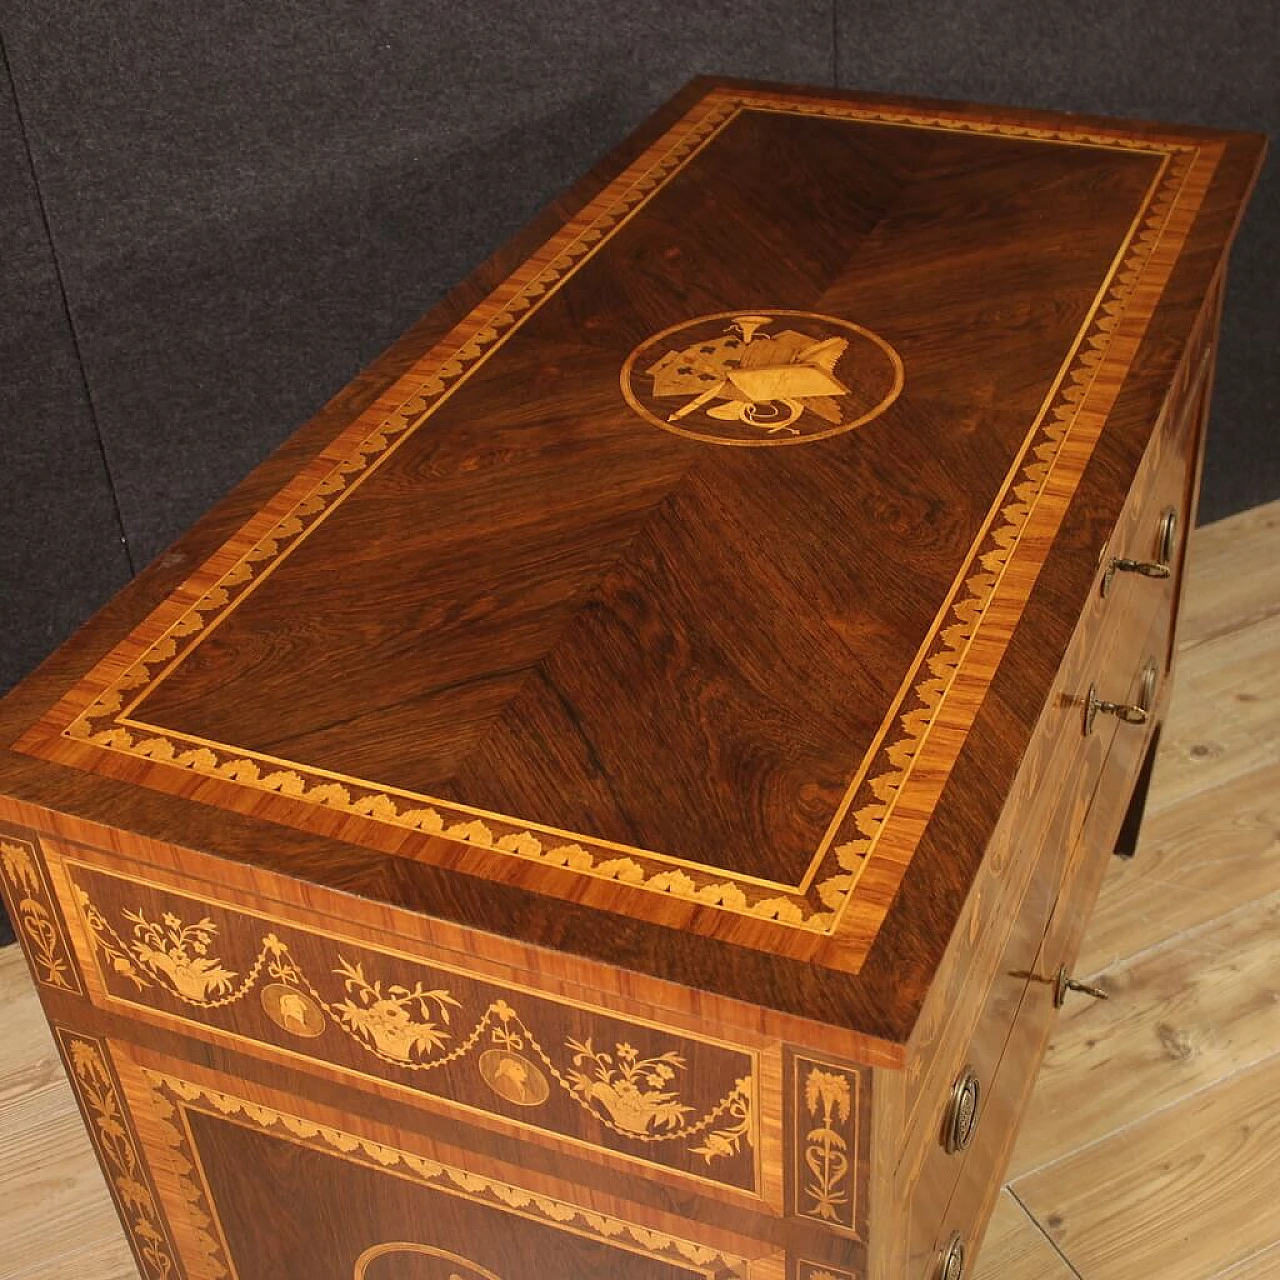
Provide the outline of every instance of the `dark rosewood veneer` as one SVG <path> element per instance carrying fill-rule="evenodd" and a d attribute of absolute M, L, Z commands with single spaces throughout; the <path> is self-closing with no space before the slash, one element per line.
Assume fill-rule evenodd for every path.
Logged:
<path fill-rule="evenodd" d="M 1166 706 L 1186 532 L 1193 522 L 1227 253 L 1262 157 L 1260 138 L 1216 131 L 716 80 L 698 80 L 459 287 L 0 705 L 0 881 L 145 1280 L 524 1280 L 528 1277 L 751 1280 L 956 1280 L 970 1271 L 1055 1014 L 1101 874 L 1119 839 L 1131 850 L 1150 753 Z"/>

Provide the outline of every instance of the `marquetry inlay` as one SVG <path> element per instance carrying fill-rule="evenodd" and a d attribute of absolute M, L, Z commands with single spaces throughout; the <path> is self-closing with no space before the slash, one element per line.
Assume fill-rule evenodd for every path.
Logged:
<path fill-rule="evenodd" d="M 380 1265 L 380 1260 L 387 1259 L 413 1259 L 416 1267 L 413 1274 L 421 1280 L 504 1280 L 492 1271 L 455 1253 L 418 1243 L 399 1241 L 375 1245 L 364 1251 L 356 1261 L 352 1280 L 378 1280 L 382 1276 L 389 1276 L 394 1273 L 387 1267 Z"/>
<path fill-rule="evenodd" d="M 0 883 L 143 1280 L 587 1280 L 920 1280 L 972 1266 L 1055 1023 L 1055 1006 L 1109 860 L 1133 852 L 1171 682 L 1145 689 L 1143 672 L 1170 667 L 1204 445 L 1229 252 L 1266 146 L 1260 135 L 699 78 L 457 288 L 2 704 L 0 754 Z M 963 1080 L 980 1080 L 981 1123 L 970 1146 L 947 1125 Z M 1083 707 L 1115 709 L 1083 734 Z"/>
<path fill-rule="evenodd" d="M 155 1122 L 180 1183 L 182 1198 L 202 1220 L 213 1224 L 222 1243 L 227 1239 L 215 1198 L 208 1195 L 200 1154 L 190 1123 L 190 1116 L 199 1114 L 309 1148 L 330 1157 L 412 1183 L 448 1197 L 458 1197 L 561 1231 L 610 1245 L 660 1261 L 686 1274 L 712 1280 L 748 1280 L 747 1261 L 677 1235 L 644 1227 L 554 1196 L 538 1194 L 502 1181 L 420 1156 L 410 1151 L 310 1120 L 299 1115 L 160 1072 L 144 1070 Z M 357 1259 L 353 1279 L 378 1280 L 375 1259 L 397 1253 L 440 1258 L 451 1256 L 433 1247 L 401 1242 L 371 1246 Z M 471 1268 L 458 1274 L 470 1280 L 490 1274 L 459 1257 L 453 1265 Z M 226 1268 L 217 1268 L 209 1276 L 229 1276 Z M 225 1242 L 221 1251 L 230 1258 Z"/>
<path fill-rule="evenodd" d="M 9 890 L 14 919 L 18 924 L 37 980 L 46 987 L 75 994 L 82 993 L 81 982 L 46 880 L 39 853 L 30 842 L 14 837 L 0 838 L 0 876 Z"/>
<path fill-rule="evenodd" d="M 797 1280 L 858 1280 L 854 1273 L 828 1264 L 819 1264 L 802 1260 L 799 1264 L 797 1275 Z"/>
<path fill-rule="evenodd" d="M 791 1094 L 790 1135 L 790 1201 L 793 1213 L 858 1236 L 865 1207 L 859 1203 L 859 1164 L 865 1157 L 862 1141 L 862 1075 L 857 1071 L 796 1055 L 790 1062 Z"/>
<path fill-rule="evenodd" d="M 97 1153 L 144 1280 L 180 1280 L 185 1275 L 125 1103 L 106 1042 L 85 1034 L 57 1026 L 53 1027 L 68 1070 L 68 1076 L 84 1116 L 91 1141 Z"/>
<path fill-rule="evenodd" d="M 627 360 L 620 377 L 624 398 L 642 417 L 667 431 L 711 443 L 739 446 L 785 445 L 824 439 L 862 425 L 881 415 L 902 391 L 904 372 L 901 358 L 882 337 L 840 318 L 800 312 L 770 310 L 707 315 L 667 329 L 638 347 Z"/>
<path fill-rule="evenodd" d="M 702 1181 L 759 1192 L 758 1127 L 759 1065 L 757 1053 L 653 1025 L 624 1021 L 602 1010 L 552 999 L 412 957 L 65 860 L 60 863 L 79 922 L 83 947 L 107 1004 L 150 1011 L 168 1021 L 291 1060 L 320 1062 L 356 1079 L 378 1079 L 467 1111 L 488 1113 L 518 1127 L 551 1133 Z"/>
<path fill-rule="evenodd" d="M 598 881 L 626 894 L 626 911 L 658 920 L 672 898 L 699 906 L 689 926 L 755 947 L 808 956 L 816 938 L 839 938 L 831 963 L 850 972 L 860 968 L 914 852 L 922 822 L 897 820 L 900 807 L 926 815 L 936 802 L 1099 434 L 1127 363 L 1143 334 L 1217 162 L 1214 147 L 1116 129 L 1012 125 L 938 112 L 813 102 L 718 88 L 610 184 L 476 311 L 455 342 L 441 342 L 396 385 L 393 407 L 364 415 L 335 443 L 332 463 L 289 487 L 285 508 L 262 512 L 106 660 L 21 744 L 23 749 L 83 767 L 110 769 L 113 757 L 145 766 L 130 776 L 167 790 L 182 789 L 192 773 L 267 803 L 279 818 L 305 827 L 337 812 L 386 829 L 397 846 L 408 831 L 484 853 L 483 875 L 517 879 L 530 861 L 554 872 L 542 890 L 590 902 Z M 847 761 L 847 786 L 806 866 L 775 878 L 737 871 L 704 852 L 640 847 L 529 819 L 203 737 L 147 719 L 147 697 L 285 562 L 495 354 L 575 278 L 637 214 L 733 125 L 754 113 L 787 114 L 847 123 L 1003 138 L 1148 156 L 1155 162 L 1150 186 L 1042 403 L 992 494 L 988 511 L 864 757 Z M 627 362 L 619 394 L 651 424 L 720 444 L 809 444 L 856 427 L 871 431 L 903 387 L 904 369 L 888 341 L 849 318 L 772 311 L 766 306 L 695 318 L 643 342 Z M 758 367 L 736 352 L 761 351 Z"/>

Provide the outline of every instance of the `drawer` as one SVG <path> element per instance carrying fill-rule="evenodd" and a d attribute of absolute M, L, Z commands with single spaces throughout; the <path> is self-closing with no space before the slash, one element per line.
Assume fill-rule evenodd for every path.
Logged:
<path fill-rule="evenodd" d="M 1052 979 L 1073 957 L 1141 766 L 1150 728 L 1163 702 L 1175 572 L 1181 557 L 1181 514 L 1190 459 L 1180 444 L 1188 423 L 1169 420 L 1155 434 L 1123 517 L 1100 559 L 1094 585 L 1038 733 L 1048 737 L 1047 765 L 1030 755 L 1015 793 L 1032 799 L 1010 807 L 1003 820 L 1017 825 L 999 838 L 1021 841 L 1027 870 L 1021 880 L 1011 874 L 1007 932 L 997 963 L 969 972 L 970 989 L 980 986 L 985 995 L 967 1019 L 956 1009 L 946 1038 L 934 1048 L 920 1043 L 917 1053 L 931 1053 L 918 1090 L 909 1094 L 908 1120 L 898 1183 L 910 1200 L 910 1275 L 927 1277 L 950 1227 L 944 1209 L 961 1191 L 962 1179 L 998 1185 L 1025 1097 L 1042 1054 L 1053 1007 Z M 967 1154 L 946 1151 L 948 1119 L 965 1079 L 970 1079 L 981 1100 L 977 1127 L 997 1131 Z M 1133 551 L 1155 537 L 1170 512 L 1175 536 L 1165 554 L 1168 576 L 1114 569 L 1112 561 L 1118 550 Z M 1146 726 L 1130 724 L 1106 709 L 1107 702 L 1119 708 L 1143 704 L 1151 714 Z M 1105 706 L 1087 717 L 1089 696 Z M 1011 1074 L 997 1084 L 1003 1063 Z M 1160 563 L 1153 544 L 1150 562 Z"/>
<path fill-rule="evenodd" d="M 1160 676 L 1168 671 L 1176 591 L 1194 493 L 1197 412 L 1208 381 L 1209 353 L 1196 345 L 1199 370 L 1178 377 L 1111 537 L 1101 550 L 1092 587 L 989 851 L 985 879 L 976 884 L 956 933 L 965 943 L 955 965 L 971 998 L 962 1002 L 948 998 L 946 984 L 923 1013 L 912 1042 L 916 1065 L 907 1085 L 904 1160 L 917 1163 L 928 1143 L 977 1024 L 1000 940 L 982 939 L 979 915 L 1006 929 L 1017 914 L 1032 871 L 1026 853 L 1039 847 L 1063 872 L 1070 839 L 1051 849 L 1045 842 L 1050 812 L 1045 796 L 1070 796 L 1076 814 L 1083 814 L 1099 781 L 1102 760 L 1117 723 L 1105 711 L 1095 717 L 1090 737 L 1101 737 L 1104 750 L 1086 749 L 1080 732 L 1090 688 L 1101 702 L 1126 703 L 1147 656 L 1155 656 Z M 1163 641 L 1143 649 L 1153 627 L 1162 627 Z"/>
<path fill-rule="evenodd" d="M 538 1273 L 573 1280 L 783 1280 L 786 1256 L 778 1243 L 743 1233 L 744 1217 L 732 1227 L 710 1224 L 688 1205 L 640 1208 L 599 1178 L 588 1192 L 511 1160 L 519 1145 L 497 1143 L 460 1125 L 443 1137 L 425 1135 L 398 1110 L 372 1116 L 355 1114 L 342 1097 L 320 1102 L 308 1082 L 284 1069 L 270 1085 L 244 1079 L 234 1055 L 214 1055 L 214 1065 L 173 1055 L 54 1022 L 55 1036 L 146 1280 L 185 1275 L 191 1280 L 306 1276 L 316 1280 L 502 1280 Z"/>
<path fill-rule="evenodd" d="M 1211 382 L 1212 351 L 1194 343 L 1188 363 L 1179 374 L 1167 400 L 1162 420 L 1152 439 L 1129 498 L 1100 557 L 1102 572 L 1099 590 L 1109 598 L 1124 579 L 1132 580 L 1133 586 L 1167 602 L 1167 611 L 1172 614 L 1178 597 L 1187 540 L 1194 511 L 1198 471 L 1199 431 Z M 1162 655 L 1164 668 L 1171 666 L 1173 630 L 1170 626 Z"/>
<path fill-rule="evenodd" d="M 1167 628 L 1172 599 L 1167 583 L 1126 577 L 1116 581 L 1104 599 L 1101 589 L 1105 568 L 1100 564 L 1089 599 L 990 848 L 982 879 L 976 884 L 953 942 L 955 984 L 966 993 L 948 1006 L 937 993 L 912 1043 L 915 1073 L 908 1085 L 902 1181 L 911 1183 L 935 1144 L 941 1115 L 976 1039 L 988 1036 L 1001 1045 L 1016 1005 L 995 993 L 1009 967 L 996 958 L 1023 933 L 1032 939 L 1032 948 L 1015 967 L 1027 973 L 1068 866 L 1069 853 L 1095 793 L 1112 739 L 1122 725 L 1117 717 L 1100 710 L 1092 718 L 1091 732 L 1085 733 L 1086 702 L 1091 688 L 1097 699 L 1122 704 L 1137 695 L 1147 639 L 1155 625 Z M 974 921 L 980 906 L 988 917 L 984 933 Z"/>
<path fill-rule="evenodd" d="M 1152 720 L 1145 726 L 1119 725 L 1115 731 L 1093 800 L 1073 847 L 1035 971 L 1042 982 L 1055 977 L 1060 967 L 1071 968 L 1078 950 L 1152 738 L 1152 731 L 1168 695 L 1168 676 L 1157 668 L 1166 644 L 1171 623 L 1168 615 L 1160 614 L 1148 635 L 1142 665 L 1130 684 L 1127 699 L 1149 698 L 1154 706 Z M 1154 669 L 1154 688 L 1142 690 L 1146 670 Z"/>
<path fill-rule="evenodd" d="M 1033 875 L 1000 958 L 975 1029 L 944 1093 L 931 1098 L 920 1168 L 913 1178 L 903 1179 L 909 1185 L 910 1219 L 909 1277 L 928 1277 L 938 1250 L 938 1236 L 948 1204 L 980 1134 L 1003 1123 L 992 1101 L 992 1092 L 1019 1012 L 1026 1000 L 1061 875 L 1070 833 L 1079 826 L 1082 800 L 1076 791 L 1063 794 L 1052 813 L 1047 833 L 1035 853 Z M 1106 745 L 1100 737 L 1085 746 L 1090 774 L 1101 767 Z M 967 1089 L 975 1101 L 965 1112 L 973 1117 L 972 1126 L 954 1126 L 956 1109 L 966 1104 L 962 1095 Z"/>

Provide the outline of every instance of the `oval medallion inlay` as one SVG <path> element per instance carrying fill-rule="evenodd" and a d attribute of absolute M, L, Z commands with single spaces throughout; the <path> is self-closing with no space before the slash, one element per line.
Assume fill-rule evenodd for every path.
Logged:
<path fill-rule="evenodd" d="M 540 1105 L 547 1100 L 550 1090 L 549 1084 L 543 1072 L 532 1062 L 522 1055 L 506 1049 L 490 1049 L 481 1054 L 477 1064 L 484 1081 L 503 1099 L 520 1106 L 531 1107 Z"/>
<path fill-rule="evenodd" d="M 407 1242 L 395 1242 L 373 1246 L 363 1252 L 355 1263 L 353 1280 L 459 1280 L 501 1280 L 493 1272 L 457 1254 L 431 1246 Z"/>
<path fill-rule="evenodd" d="M 903 362 L 890 344 L 866 328 L 832 316 L 788 310 L 721 312 L 678 324 L 650 338 L 633 351 L 621 371 L 621 389 L 629 405 L 645 419 L 667 431 L 711 443 L 735 446 L 789 445 L 827 438 L 860 427 L 884 412 L 899 396 L 904 382 Z"/>
<path fill-rule="evenodd" d="M 272 983 L 261 990 L 261 1002 L 268 1017 L 286 1032 L 306 1038 L 313 1038 L 322 1034 L 326 1025 L 325 1017 L 318 1004 L 312 997 L 295 987 L 280 983 Z"/>

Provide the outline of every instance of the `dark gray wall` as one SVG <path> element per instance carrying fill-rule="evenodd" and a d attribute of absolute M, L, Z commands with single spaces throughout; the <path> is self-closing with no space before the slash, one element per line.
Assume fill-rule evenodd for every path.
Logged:
<path fill-rule="evenodd" d="M 1277 112 L 1277 7 L 1269 0 L 1129 5 L 1002 0 L 966 5 L 844 0 L 632 0 L 625 4 L 491 0 L 473 5 L 412 0 L 348 0 L 344 3 L 0 0 L 6 72 L 0 79 L 0 289 L 0 430 L 6 500 L 0 506 L 0 574 L 6 623 L 0 635 L 0 691 L 12 683 L 438 298 L 441 293 L 694 73 L 713 72 L 1271 129 Z M 1280 495 L 1280 456 L 1271 431 L 1277 405 L 1277 180 L 1271 166 L 1242 236 L 1232 288 L 1202 516 L 1209 519 Z"/>
<path fill-rule="evenodd" d="M 1280 7 L 1275 0 L 1151 0 L 1116 4 L 1115 0 L 985 0 L 937 5 L 919 0 L 879 0 L 837 3 L 837 75 L 842 86 L 1131 116 L 1275 133 L 1280 124 Z M 1200 513 L 1202 523 L 1280 497 L 1280 441 L 1275 424 L 1280 403 L 1280 333 L 1277 274 L 1280 257 L 1280 164 L 1273 158 L 1264 171 L 1233 257 Z"/>

